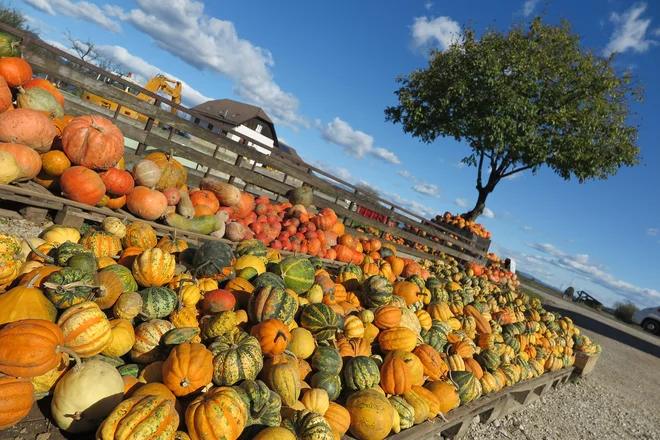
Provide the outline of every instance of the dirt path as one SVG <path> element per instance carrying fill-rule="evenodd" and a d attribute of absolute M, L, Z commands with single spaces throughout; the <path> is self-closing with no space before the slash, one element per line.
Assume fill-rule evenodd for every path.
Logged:
<path fill-rule="evenodd" d="M 660 439 L 660 339 L 569 302 L 549 296 L 546 308 L 570 317 L 591 338 L 601 343 L 603 350 L 594 374 L 574 384 L 569 384 L 551 393 L 516 413 L 489 425 L 474 425 L 468 434 L 467 439 L 535 439 L 596 439 L 600 440 L 639 439 Z"/>

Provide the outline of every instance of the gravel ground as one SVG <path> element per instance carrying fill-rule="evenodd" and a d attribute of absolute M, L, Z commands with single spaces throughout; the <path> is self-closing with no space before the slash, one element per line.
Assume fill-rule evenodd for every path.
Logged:
<path fill-rule="evenodd" d="M 631 338 L 610 326 L 606 331 L 595 332 L 583 330 L 589 337 L 601 343 L 603 350 L 595 370 L 591 375 L 575 383 L 570 383 L 548 393 L 537 401 L 518 411 L 488 425 L 473 424 L 466 438 L 475 440 L 488 439 L 532 440 L 577 439 L 617 440 L 622 439 L 660 439 L 660 379 L 657 374 L 660 368 L 659 350 L 653 350 L 652 344 L 641 341 L 640 350 L 615 339 Z M 52 222 L 39 225 L 23 220 L 0 218 L 0 232 L 10 232 L 23 237 L 36 236 Z M 574 316 L 575 320 L 579 327 L 579 320 Z M 638 336 L 631 330 L 633 337 Z M 655 348 L 660 344 L 659 338 Z"/>

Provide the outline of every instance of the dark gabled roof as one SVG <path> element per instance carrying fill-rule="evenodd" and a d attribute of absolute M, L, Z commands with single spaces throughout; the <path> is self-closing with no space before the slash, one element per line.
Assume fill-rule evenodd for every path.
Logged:
<path fill-rule="evenodd" d="M 301 162 L 304 162 L 302 158 L 298 155 L 297 151 L 292 147 L 280 141 L 278 147 L 280 151 L 291 156 L 295 159 Z"/>
<path fill-rule="evenodd" d="M 227 122 L 236 125 L 240 125 L 254 118 L 258 118 L 263 120 L 273 126 L 272 121 L 264 111 L 259 107 L 243 103 L 228 99 L 220 99 L 206 102 L 197 106 L 192 108 L 192 110 L 211 118 Z"/>

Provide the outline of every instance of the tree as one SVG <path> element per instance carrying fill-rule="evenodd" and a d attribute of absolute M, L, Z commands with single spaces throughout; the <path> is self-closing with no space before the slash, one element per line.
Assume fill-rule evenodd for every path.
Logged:
<path fill-rule="evenodd" d="M 21 11 L 13 7 L 11 3 L 5 4 L 5 1 L 0 1 L 0 22 L 32 34 L 36 36 L 38 34 L 38 30 L 31 27 L 27 18 Z"/>
<path fill-rule="evenodd" d="M 558 25 L 545 24 L 539 16 L 528 25 L 514 25 L 507 34 L 491 28 L 478 40 L 472 27 L 465 27 L 461 40 L 453 43 L 445 52 L 432 50 L 428 68 L 416 70 L 405 77 L 396 78 L 401 87 L 395 92 L 400 103 L 385 110 L 386 120 L 402 124 L 404 131 L 429 144 L 441 136 L 467 142 L 472 152 L 461 161 L 477 168 L 477 201 L 473 209 L 462 216 L 474 221 L 484 210 L 487 197 L 502 179 L 525 170 L 535 172 L 545 164 L 566 181 L 573 176 L 581 183 L 593 179 L 605 179 L 623 166 L 632 166 L 639 163 L 639 149 L 636 145 L 638 128 L 632 120 L 637 114 L 630 109 L 631 101 L 642 99 L 642 86 L 634 82 L 629 70 L 619 75 L 614 66 L 614 55 L 604 58 L 581 48 L 580 37 L 572 32 L 569 22 L 563 21 Z"/>

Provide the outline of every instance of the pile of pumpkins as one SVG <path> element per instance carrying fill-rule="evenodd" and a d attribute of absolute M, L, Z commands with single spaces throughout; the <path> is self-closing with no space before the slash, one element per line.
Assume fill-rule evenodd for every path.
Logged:
<path fill-rule="evenodd" d="M 515 291 L 508 280 L 498 285 L 455 262 L 432 264 L 405 263 L 389 247 L 380 260 L 406 276 L 392 275 L 368 255 L 360 266 L 351 262 L 330 273 L 318 257 L 283 256 L 256 239 L 241 240 L 233 250 L 222 241 L 207 241 L 195 248 L 175 237 L 158 238 L 147 222 L 124 223 L 115 218 L 109 218 L 82 235 L 75 229 L 55 225 L 24 241 L 10 234 L 0 234 L 0 360 L 0 430 L 16 425 L 28 412 L 36 399 L 49 399 L 53 422 L 66 432 L 91 434 L 102 440 L 122 438 L 197 439 L 219 438 L 331 440 L 348 433 L 359 440 L 378 440 L 431 419 L 515 383 L 572 365 L 576 351 L 595 352 L 600 348 L 582 335 L 569 319 L 544 310 L 540 302 Z"/>
<path fill-rule="evenodd" d="M 491 239 L 492 235 L 482 224 L 472 221 L 464 219 L 461 215 L 455 215 L 449 212 L 445 212 L 442 216 L 438 215 L 433 219 L 436 223 L 448 225 L 471 232 L 482 238 Z"/>

